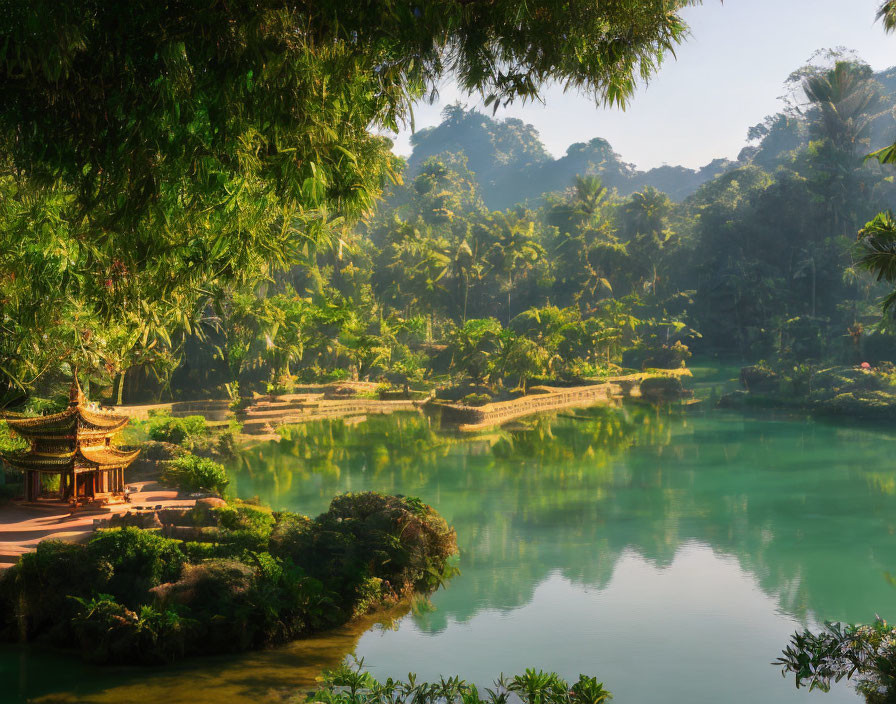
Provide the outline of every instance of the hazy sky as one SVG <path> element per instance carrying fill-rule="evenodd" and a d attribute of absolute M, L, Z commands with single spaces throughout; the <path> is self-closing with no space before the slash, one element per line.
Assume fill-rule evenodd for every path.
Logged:
<path fill-rule="evenodd" d="M 896 35 L 886 35 L 874 16 L 881 0 L 724 0 L 704 0 L 705 5 L 689 8 L 685 14 L 693 34 L 679 50 L 677 60 L 668 60 L 648 86 L 641 88 L 626 111 L 598 108 L 586 98 L 554 88 L 547 93 L 545 106 L 537 103 L 500 110 L 497 117 L 516 116 L 536 126 L 549 151 L 560 157 L 570 144 L 603 136 L 625 160 L 646 169 L 666 163 L 700 167 L 717 157 L 735 158 L 746 142 L 747 129 L 780 109 L 784 81 L 793 70 L 804 64 L 817 49 L 841 46 L 854 50 L 877 70 L 896 65 Z M 417 129 L 439 123 L 442 107 L 458 100 L 469 107 L 480 105 L 480 101 L 459 95 L 456 87 L 449 82 L 440 90 L 440 100 L 434 105 L 419 104 L 415 111 Z M 410 154 L 409 131 L 398 134 L 395 150 L 404 155 Z"/>

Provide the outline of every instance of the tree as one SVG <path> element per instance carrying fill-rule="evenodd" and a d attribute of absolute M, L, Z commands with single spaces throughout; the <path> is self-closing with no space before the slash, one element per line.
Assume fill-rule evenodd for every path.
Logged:
<path fill-rule="evenodd" d="M 624 3 L 542 0 L 520 7 L 517 3 L 456 0 L 297 3 L 293 0 L 201 4 L 75 0 L 68 2 L 2 3 L 0 22 L 0 201 L 14 203 L 0 223 L 0 249 L 37 246 L 45 255 L 16 260 L 17 285 L 29 301 L 42 301 L 40 290 L 52 279 L 60 300 L 78 299 L 102 324 L 142 305 L 180 306 L 180 322 L 196 319 L 216 285 L 250 285 L 297 260 L 302 245 L 368 210 L 396 166 L 379 128 L 394 129 L 409 116 L 411 102 L 434 88 L 443 75 L 452 72 L 464 90 L 478 92 L 495 104 L 536 98 L 547 83 L 557 80 L 610 104 L 623 104 L 639 78 L 650 76 L 687 31 L 677 12 L 695 0 L 634 0 Z M 24 309 L 3 310 L 20 327 L 51 328 Z M 170 336 L 170 329 L 152 326 L 140 337 Z M 5 374 L 18 373 L 15 364 L 4 363 Z"/>
<path fill-rule="evenodd" d="M 634 265 L 639 271 L 641 280 L 649 286 L 651 293 L 656 294 L 659 277 L 659 268 L 664 249 L 668 244 L 672 235 L 668 227 L 668 219 L 672 209 L 670 198 L 649 186 L 643 191 L 633 194 L 622 208 L 623 228 L 627 237 L 627 251 Z"/>
<path fill-rule="evenodd" d="M 503 334 L 499 337 L 500 349 L 496 363 L 503 376 L 512 377 L 517 377 L 520 389 L 525 393 L 529 379 L 542 375 L 546 370 L 549 360 L 548 352 L 532 340 L 516 334 L 509 330 L 505 330 Z"/>
<path fill-rule="evenodd" d="M 859 265 L 873 273 L 879 281 L 896 282 L 896 221 L 891 210 L 879 214 L 859 232 Z M 888 0 L 880 8 L 878 18 L 882 20 L 887 32 L 896 32 L 896 0 Z M 882 164 L 896 165 L 896 143 L 871 154 L 868 158 L 875 159 Z M 890 315 L 896 302 L 896 289 L 882 301 L 884 313 Z"/>
<path fill-rule="evenodd" d="M 493 318 L 488 319 L 473 319 L 465 321 L 462 326 L 455 326 L 449 332 L 447 337 L 454 364 L 468 374 L 475 383 L 485 382 L 494 363 L 494 357 L 498 349 L 498 341 L 503 331 L 500 322 Z"/>
<path fill-rule="evenodd" d="M 491 248 L 491 259 L 496 270 L 504 274 L 507 299 L 507 321 L 512 320 L 511 296 L 514 286 L 514 277 L 520 278 L 533 267 L 545 253 L 543 248 L 535 239 L 535 223 L 514 213 L 493 213 L 492 222 L 497 230 L 496 237 Z"/>
<path fill-rule="evenodd" d="M 858 265 L 863 268 L 873 273 L 878 281 L 885 281 L 891 284 L 896 283 L 896 219 L 890 210 L 879 214 L 862 229 L 859 234 L 859 244 Z M 884 300 L 882 304 L 884 312 L 890 316 L 896 304 L 896 290 L 893 290 Z"/>

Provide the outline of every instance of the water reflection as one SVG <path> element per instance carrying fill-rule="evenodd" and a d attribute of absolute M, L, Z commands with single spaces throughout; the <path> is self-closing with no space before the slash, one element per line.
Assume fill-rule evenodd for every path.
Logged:
<path fill-rule="evenodd" d="M 59 659 L 0 652 L 0 676 L 33 695 L 64 691 L 41 701 L 268 701 L 307 685 L 320 668 L 355 650 L 381 675 L 458 673 L 486 683 L 495 675 L 533 665 L 556 668 L 573 678 L 583 671 L 599 674 L 622 702 L 664 701 L 668 704 L 805 700 L 768 665 L 798 622 L 871 619 L 876 612 L 889 617 L 895 594 L 885 575 L 896 568 L 896 473 L 892 466 L 896 445 L 891 434 L 790 419 L 754 418 L 719 413 L 691 416 L 634 405 L 539 417 L 472 438 L 439 433 L 437 421 L 413 414 L 308 424 L 292 429 L 285 439 L 246 451 L 230 470 L 239 496 L 257 496 L 278 508 L 317 514 L 337 492 L 369 489 L 419 496 L 439 509 L 458 530 L 461 575 L 433 597 L 431 608 L 417 608 L 394 627 L 366 632 L 367 623 L 277 651 L 188 663 L 164 670 L 100 672 Z M 844 688 L 820 700 L 832 704 L 856 699 Z"/>
<path fill-rule="evenodd" d="M 669 567 L 682 545 L 695 541 L 736 559 L 778 603 L 780 610 L 799 619 L 868 619 L 893 601 L 894 593 L 884 576 L 896 566 L 896 494 L 891 459 L 896 446 L 891 435 L 802 421 L 753 419 L 723 414 L 694 417 L 666 413 L 653 408 L 633 406 L 618 409 L 600 408 L 552 417 L 540 417 L 509 429 L 469 439 L 439 435 L 424 416 L 374 417 L 352 428 L 335 421 L 302 427 L 299 436 L 248 453 L 233 474 L 240 495 L 257 494 L 278 507 L 315 513 L 323 509 L 331 496 L 338 491 L 371 489 L 417 495 L 435 505 L 458 528 L 462 576 L 436 598 L 438 609 L 420 621 L 433 632 L 445 628 L 446 619 L 467 620 L 482 608 L 513 609 L 529 602 L 536 587 L 554 571 L 573 583 L 599 589 L 609 583 L 620 555 L 631 550 L 656 567 Z"/>

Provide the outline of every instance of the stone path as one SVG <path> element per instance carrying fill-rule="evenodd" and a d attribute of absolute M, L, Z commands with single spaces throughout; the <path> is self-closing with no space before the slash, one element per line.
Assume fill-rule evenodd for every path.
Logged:
<path fill-rule="evenodd" d="M 192 507 L 196 499 L 179 498 L 178 492 L 162 488 L 154 481 L 128 483 L 138 490 L 131 494 L 132 502 L 95 510 L 82 509 L 72 513 L 68 506 L 52 507 L 40 507 L 12 504 L 0 508 L 0 570 L 15 563 L 22 554 L 33 551 L 41 540 L 56 539 L 72 542 L 86 541 L 94 529 L 94 520 L 107 519 L 112 515 L 123 514 L 140 506 L 171 508 Z"/>

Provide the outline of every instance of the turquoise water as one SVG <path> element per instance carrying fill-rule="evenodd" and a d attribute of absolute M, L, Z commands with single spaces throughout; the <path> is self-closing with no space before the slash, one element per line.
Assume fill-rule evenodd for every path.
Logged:
<path fill-rule="evenodd" d="M 373 490 L 418 496 L 437 507 L 458 531 L 460 573 L 441 591 L 411 609 L 275 651 L 192 662 L 161 670 L 97 670 L 44 654 L 0 650 L 0 679 L 17 687 L 15 697 L 35 696 L 37 701 L 276 701 L 308 684 L 316 672 L 352 652 L 379 676 L 456 674 L 482 684 L 531 666 L 553 669 L 570 678 L 584 672 L 600 676 L 620 704 L 690 704 L 860 701 L 847 685 L 828 694 L 800 692 L 771 665 L 794 629 L 824 620 L 869 621 L 877 613 L 894 618 L 896 591 L 887 578 L 896 567 L 896 436 L 888 432 L 789 418 L 753 417 L 717 412 L 685 416 L 634 406 L 619 409 L 597 408 L 532 419 L 489 434 L 463 438 L 438 432 L 435 420 L 411 414 L 298 426 L 292 438 L 247 451 L 230 470 L 239 496 L 257 496 L 277 508 L 313 514 L 324 510 L 335 492 Z"/>

